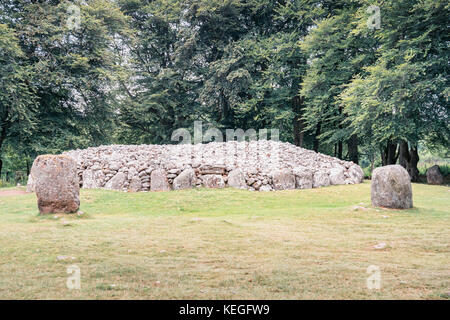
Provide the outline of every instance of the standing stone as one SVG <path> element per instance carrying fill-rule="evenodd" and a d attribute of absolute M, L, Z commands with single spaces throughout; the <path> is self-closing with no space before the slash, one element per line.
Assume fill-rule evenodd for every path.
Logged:
<path fill-rule="evenodd" d="M 377 168 L 372 172 L 371 193 L 372 205 L 376 207 L 383 207 L 399 209 L 407 209 L 413 207 L 412 192 L 410 177 L 407 171 L 401 165 L 390 165 Z"/>
<path fill-rule="evenodd" d="M 222 176 L 223 175 L 204 175 L 202 179 L 203 185 L 208 188 L 224 188 L 225 186 L 225 182 Z"/>
<path fill-rule="evenodd" d="M 238 168 L 231 171 L 230 172 L 228 176 L 228 186 L 235 188 L 241 189 L 245 189 L 247 188 L 247 184 L 243 172 Z"/>
<path fill-rule="evenodd" d="M 442 174 L 438 165 L 434 165 L 428 169 L 426 173 L 427 179 L 427 183 L 433 185 L 439 185 L 443 184 L 444 180 L 444 178 Z"/>
<path fill-rule="evenodd" d="M 127 178 L 127 176 L 126 174 L 122 172 L 119 172 L 106 183 L 104 188 L 108 190 L 119 190 L 119 191 L 123 190 L 124 184 Z"/>
<path fill-rule="evenodd" d="M 292 171 L 285 169 L 287 170 L 277 170 L 274 172 L 272 177 L 273 181 L 273 186 L 275 190 L 282 190 L 295 189 L 295 176 L 290 172 Z"/>
<path fill-rule="evenodd" d="M 294 174 L 296 179 L 296 188 L 301 189 L 309 189 L 313 187 L 313 172 L 307 168 L 305 167 L 296 167 L 293 171 Z"/>
<path fill-rule="evenodd" d="M 196 179 L 194 170 L 190 168 L 188 168 L 181 172 L 173 181 L 173 186 L 174 190 L 178 190 L 191 188 L 195 185 Z"/>
<path fill-rule="evenodd" d="M 36 158 L 33 164 L 31 171 L 35 185 L 35 189 L 38 200 L 38 207 L 41 214 L 58 213 L 73 213 L 78 211 L 80 205 L 79 192 L 79 182 L 77 172 L 77 164 L 71 157 L 64 155 L 41 155 Z"/>
<path fill-rule="evenodd" d="M 170 189 L 170 185 L 167 178 L 167 174 L 165 170 L 161 169 L 157 169 L 152 171 L 150 180 L 151 182 L 151 191 L 169 191 Z"/>
<path fill-rule="evenodd" d="M 316 171 L 314 174 L 313 183 L 313 187 L 316 188 L 329 186 L 331 184 L 330 179 L 328 172 L 324 171 Z"/>

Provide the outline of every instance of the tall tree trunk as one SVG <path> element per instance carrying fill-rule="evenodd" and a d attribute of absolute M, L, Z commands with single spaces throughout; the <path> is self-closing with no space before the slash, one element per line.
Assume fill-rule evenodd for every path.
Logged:
<path fill-rule="evenodd" d="M 419 181 L 419 171 L 417 167 L 419 161 L 418 148 L 413 146 L 409 147 L 408 141 L 402 141 L 400 145 L 400 149 L 399 164 L 405 168 L 408 172 L 411 178 L 411 181 L 415 182 Z"/>
<path fill-rule="evenodd" d="M 339 140 L 338 143 L 338 149 L 337 156 L 339 159 L 343 159 L 343 144 L 342 140 Z M 342 116 L 342 108 L 339 108 L 338 110 L 339 114 L 339 118 L 343 117 Z M 341 131 L 343 127 L 341 122 L 339 122 L 338 129 L 339 127 L 339 131 Z"/>
<path fill-rule="evenodd" d="M 359 163 L 358 143 L 358 137 L 356 134 L 352 134 L 347 142 L 348 150 L 349 160 L 357 164 Z"/>
<path fill-rule="evenodd" d="M 343 151 L 343 145 L 342 141 L 339 141 L 338 144 L 338 152 L 337 157 L 340 159 L 342 159 Z"/>
<path fill-rule="evenodd" d="M 27 158 L 26 161 L 26 166 L 27 178 L 30 174 L 30 164 Z"/>
<path fill-rule="evenodd" d="M 400 144 L 400 147 L 399 164 L 402 166 L 406 169 L 408 169 L 408 167 L 410 160 L 409 147 L 407 142 L 406 141 L 402 141 Z"/>
<path fill-rule="evenodd" d="M 390 139 L 384 148 L 383 148 L 381 156 L 382 156 L 382 162 L 383 166 L 396 164 L 400 151 L 400 149 L 397 153 L 397 143 L 393 143 Z"/>
<path fill-rule="evenodd" d="M 319 122 L 316 127 L 316 130 L 313 143 L 313 150 L 316 152 L 318 152 L 319 146 L 319 141 L 318 136 L 320 135 L 321 131 L 321 122 Z"/>
<path fill-rule="evenodd" d="M 411 158 L 410 163 L 409 173 L 413 182 L 418 182 L 419 180 L 419 171 L 417 166 L 419 161 L 419 157 L 417 145 L 416 147 L 412 147 L 410 150 L 410 154 Z"/>
<path fill-rule="evenodd" d="M 303 104 L 303 100 L 298 96 L 293 97 L 292 106 L 294 115 L 293 122 L 293 128 L 294 144 L 297 146 L 302 147 L 303 145 L 304 133 L 304 123 L 302 117 Z"/>

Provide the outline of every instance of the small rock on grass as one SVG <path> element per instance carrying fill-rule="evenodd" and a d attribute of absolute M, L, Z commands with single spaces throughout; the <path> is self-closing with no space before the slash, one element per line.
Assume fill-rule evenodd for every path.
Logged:
<path fill-rule="evenodd" d="M 382 242 L 378 243 L 379 244 L 373 246 L 374 249 L 379 250 L 385 249 L 387 246 L 387 244 L 385 242 Z"/>

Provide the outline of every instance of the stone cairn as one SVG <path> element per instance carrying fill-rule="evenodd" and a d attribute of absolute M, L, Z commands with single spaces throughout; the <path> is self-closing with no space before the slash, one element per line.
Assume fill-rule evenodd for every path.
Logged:
<path fill-rule="evenodd" d="M 314 188 L 332 185 L 355 184 L 363 181 L 363 170 L 356 164 L 301 148 L 288 143 L 261 140 L 249 142 L 214 142 L 206 144 L 148 145 L 109 145 L 65 152 L 64 154 L 73 158 L 77 163 L 80 188 L 100 188 L 133 192 L 144 191 L 161 191 L 176 190 L 196 187 L 223 188 L 227 186 L 242 189 L 263 191 Z"/>

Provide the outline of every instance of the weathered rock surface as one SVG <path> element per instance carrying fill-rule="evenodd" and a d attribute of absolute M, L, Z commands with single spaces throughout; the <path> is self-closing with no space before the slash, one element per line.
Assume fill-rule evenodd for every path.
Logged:
<path fill-rule="evenodd" d="M 126 174 L 122 172 L 120 172 L 116 174 L 105 184 L 104 188 L 110 190 L 123 190 L 125 182 L 127 178 Z M 83 186 L 84 188 L 84 184 L 83 182 Z"/>
<path fill-rule="evenodd" d="M 316 188 L 329 186 L 331 184 L 330 180 L 329 173 L 325 171 L 317 171 L 314 173 L 313 180 L 313 187 Z"/>
<path fill-rule="evenodd" d="M 105 174 L 100 170 L 95 170 L 97 171 L 91 170 L 87 170 L 83 172 L 82 177 L 83 184 L 84 188 L 91 189 L 101 188 L 104 183 L 105 178 Z"/>
<path fill-rule="evenodd" d="M 132 177 L 130 181 L 130 183 L 128 187 L 128 191 L 133 192 L 137 192 L 141 190 L 142 188 L 142 183 L 140 177 L 136 175 L 137 176 Z"/>
<path fill-rule="evenodd" d="M 211 174 L 209 175 L 205 175 L 201 178 L 204 186 L 208 188 L 224 188 L 225 186 L 225 182 L 222 176 L 223 175 L 217 175 Z"/>
<path fill-rule="evenodd" d="M 41 214 L 58 213 L 73 213 L 78 211 L 80 203 L 79 196 L 79 182 L 77 174 L 77 164 L 74 159 L 66 155 L 41 155 L 34 160 L 31 172 L 35 186 L 35 190 L 38 200 L 38 207 Z"/>
<path fill-rule="evenodd" d="M 195 171 L 191 168 L 190 168 L 183 170 L 173 181 L 173 186 L 174 190 L 186 189 L 191 188 L 195 186 L 196 180 Z"/>
<path fill-rule="evenodd" d="M 293 172 L 295 176 L 296 180 L 296 188 L 301 189 L 309 189 L 313 187 L 313 171 L 305 167 L 301 166 L 294 169 Z"/>
<path fill-rule="evenodd" d="M 363 182 L 364 177 L 364 173 L 360 166 L 358 165 L 353 165 L 349 167 L 348 172 L 349 179 L 348 179 L 350 184 L 355 184 Z"/>
<path fill-rule="evenodd" d="M 273 188 L 276 190 L 284 190 L 295 189 L 295 177 L 291 171 L 286 169 L 284 170 L 278 170 L 274 171 L 272 179 L 273 179 Z"/>
<path fill-rule="evenodd" d="M 371 189 L 371 193 L 372 205 L 376 207 L 383 207 L 399 209 L 407 209 L 413 207 L 412 195 L 412 191 L 410 177 L 407 171 L 401 165 L 387 165 L 389 166 L 380 167 L 375 169 L 372 174 Z"/>
<path fill-rule="evenodd" d="M 434 165 L 428 169 L 426 173 L 427 179 L 427 183 L 433 185 L 439 185 L 443 184 L 444 180 L 444 178 L 440 170 L 440 168 L 438 165 Z"/>
<path fill-rule="evenodd" d="M 244 173 L 239 168 L 232 170 L 228 175 L 228 186 L 235 188 L 243 189 L 247 189 L 247 185 Z"/>
<path fill-rule="evenodd" d="M 344 169 L 343 167 L 335 167 L 330 170 L 329 178 L 330 180 L 330 184 L 333 185 L 341 185 L 346 184 L 345 180 Z"/>
<path fill-rule="evenodd" d="M 151 191 L 167 191 L 171 190 L 170 185 L 168 181 L 166 171 L 162 169 L 157 169 L 152 171 L 150 180 L 151 184 Z"/>
<path fill-rule="evenodd" d="M 233 142 L 186 145 L 112 145 L 65 152 L 77 161 L 80 186 L 84 188 L 103 188 L 126 191 L 139 190 L 139 191 L 181 189 L 197 186 L 208 186 L 219 188 L 226 186 L 251 190 L 266 191 L 318 187 L 333 184 L 351 184 L 360 183 L 363 178 L 363 171 L 358 165 L 286 143 L 264 140 L 248 142 Z M 136 177 L 139 177 L 141 184 L 140 188 Z"/>

